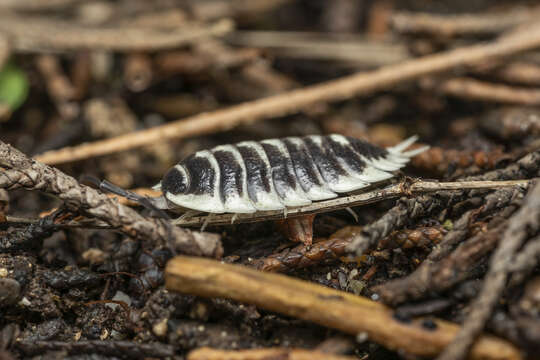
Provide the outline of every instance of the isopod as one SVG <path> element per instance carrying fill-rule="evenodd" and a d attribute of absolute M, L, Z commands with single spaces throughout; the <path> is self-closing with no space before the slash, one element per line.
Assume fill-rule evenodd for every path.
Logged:
<path fill-rule="evenodd" d="M 307 205 L 313 202 L 334 198 L 344 193 L 350 193 L 395 176 L 394 172 L 406 165 L 410 158 L 426 150 L 427 146 L 412 150 L 404 151 L 418 139 L 416 135 L 393 147 L 382 148 L 361 140 L 336 134 L 322 136 L 316 135 L 257 141 L 246 141 L 235 144 L 224 145 L 196 152 L 169 169 L 155 189 L 161 190 L 166 204 L 159 206 L 168 209 L 181 208 L 209 213 L 253 213 L 259 211 L 280 210 Z"/>

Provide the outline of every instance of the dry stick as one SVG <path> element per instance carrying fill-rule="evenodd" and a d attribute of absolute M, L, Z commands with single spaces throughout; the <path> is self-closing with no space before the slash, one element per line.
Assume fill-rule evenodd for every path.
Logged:
<path fill-rule="evenodd" d="M 437 73 L 459 66 L 476 64 L 485 60 L 511 55 L 540 46 L 540 24 L 533 29 L 488 43 L 456 49 L 407 61 L 399 64 L 387 66 L 371 72 L 357 74 L 250 102 L 172 122 L 165 125 L 108 139 L 47 152 L 37 157 L 38 160 L 51 164 L 57 164 L 79 160 L 112 153 L 164 141 L 231 129 L 237 125 L 267 118 L 278 117 L 297 112 L 314 104 L 347 99 L 357 95 L 364 95 L 388 88 L 395 84 L 430 74 Z"/>
<path fill-rule="evenodd" d="M 412 199 L 402 199 L 391 209 L 384 215 L 376 221 L 366 226 L 360 235 L 357 236 L 348 247 L 348 251 L 360 255 L 364 253 L 367 249 L 375 245 L 383 238 L 412 220 L 417 219 L 433 212 L 442 210 L 445 207 L 452 206 L 458 201 L 462 200 L 464 196 L 477 196 L 481 190 L 466 190 L 449 193 L 442 191 L 434 195 L 422 195 Z M 536 151 L 530 153 L 503 169 L 499 169 L 477 176 L 471 176 L 460 180 L 462 181 L 491 180 L 505 180 L 520 179 L 540 176 L 540 151 Z"/>
<path fill-rule="evenodd" d="M 207 37 L 222 35 L 232 30 L 234 26 L 230 20 L 225 19 L 209 25 L 199 24 L 185 25 L 179 28 L 169 29 L 158 28 L 118 27 L 85 27 L 73 22 L 68 22 L 57 20 L 53 21 L 40 17 L 25 17 L 9 13 L 0 15 L 0 34 L 9 38 L 14 49 L 24 51 L 59 51 L 89 49 L 96 49 L 120 51 L 153 51 L 168 48 L 175 48 L 181 45 L 194 42 Z"/>
<path fill-rule="evenodd" d="M 350 356 L 336 355 L 314 350 L 309 350 L 297 348 L 267 348 L 243 350 L 225 350 L 203 347 L 192 351 L 187 355 L 187 360 L 268 360 L 272 359 L 287 360 L 356 360 L 359 358 Z"/>
<path fill-rule="evenodd" d="M 406 277 L 389 281 L 372 289 L 378 293 L 386 304 L 396 305 L 411 300 L 416 300 L 426 295 L 427 291 L 431 293 L 444 291 L 459 281 L 464 274 L 458 275 L 448 272 L 441 275 L 443 269 L 452 267 L 446 264 L 454 264 L 459 263 L 460 259 L 467 258 L 471 252 L 480 255 L 486 253 L 479 250 L 479 246 L 489 245 L 488 249 L 491 249 L 493 243 L 498 240 L 497 233 L 493 232 L 489 235 L 481 233 L 468 241 L 468 245 L 464 244 L 453 252 L 449 258 L 445 259 L 446 263 L 440 261 L 454 249 L 456 245 L 464 240 L 470 232 L 470 226 L 476 217 L 487 214 L 493 210 L 500 209 L 509 205 L 523 193 L 520 189 L 500 189 L 484 197 L 482 208 L 467 211 L 453 224 L 453 228 L 433 250 L 418 268 Z M 459 264 L 463 268 L 468 269 L 467 264 Z M 443 278 L 449 274 L 451 279 Z M 475 251 L 468 250 L 475 247 Z M 489 240 L 494 240 L 488 244 Z"/>
<path fill-rule="evenodd" d="M 54 224 L 54 228 L 62 229 L 67 228 L 75 228 L 98 229 L 108 229 L 112 230 L 117 228 L 102 221 L 94 219 L 85 219 L 80 221 L 71 220 Z M 39 224 L 43 219 L 43 217 L 39 218 L 31 218 L 11 216 L 7 215 L 4 221 L 0 221 L 0 226 L 10 226 L 19 227 L 25 225 Z M 58 209 L 54 209 L 53 211 Z"/>
<path fill-rule="evenodd" d="M 480 334 L 503 290 L 516 253 L 529 234 L 533 234 L 540 229 L 540 181 L 530 190 L 522 207 L 509 220 L 508 227 L 502 236 L 499 244 L 491 260 L 489 270 L 485 278 L 481 292 L 472 303 L 470 312 L 462 327 L 453 341 L 438 358 L 438 360 L 458 360 L 466 358 L 468 352 L 475 340 Z"/>
<path fill-rule="evenodd" d="M 130 236 L 143 241 L 152 241 L 167 245 L 172 244 L 180 252 L 194 255 L 220 257 L 223 251 L 218 235 L 213 234 L 193 232 L 174 226 L 164 219 L 146 218 L 130 208 L 119 204 L 96 190 L 80 184 L 73 178 L 52 167 L 30 159 L 20 152 L 9 145 L 0 141 L 0 188 L 10 189 L 23 188 L 30 190 L 40 190 L 58 197 L 64 201 L 68 209 L 80 212 L 103 221 Z"/>
<path fill-rule="evenodd" d="M 195 1 L 189 2 L 189 10 L 194 16 L 196 18 L 200 20 L 208 20 L 226 17 L 242 18 L 243 17 L 250 18 L 254 16 L 258 16 L 293 1 L 291 0 L 251 0 L 247 1 L 241 0 L 234 0 L 232 1 Z"/>
<path fill-rule="evenodd" d="M 432 88 L 438 92 L 455 97 L 466 99 L 489 101 L 497 102 L 507 104 L 536 105 L 540 105 L 540 90 L 497 84 L 465 77 L 451 78 L 441 83 L 435 83 L 424 87 Z"/>
<path fill-rule="evenodd" d="M 169 261 L 165 271 L 166 288 L 170 290 L 199 296 L 227 298 L 254 305 L 259 307 L 333 328 L 355 335 L 362 333 L 368 334 L 370 340 L 380 343 L 389 348 L 420 356 L 435 356 L 451 341 L 458 329 L 456 325 L 440 320 L 436 320 L 437 328 L 428 330 L 422 327 L 421 320 L 405 323 L 394 319 L 392 311 L 383 305 L 364 298 L 282 275 L 260 272 L 243 266 L 226 264 L 208 259 L 179 256 Z M 511 344 L 491 336 L 484 336 L 473 348 L 471 359 L 522 359 L 519 351 Z"/>
<path fill-rule="evenodd" d="M 540 262 L 540 236 L 537 236 L 536 238 L 529 240 L 522 250 L 516 255 L 512 265 L 512 269 L 511 270 L 513 273 L 509 282 L 512 285 L 516 285 L 524 281 L 526 278 L 534 269 Z"/>
<path fill-rule="evenodd" d="M 392 185 L 382 189 L 377 189 L 369 192 L 317 202 L 304 206 L 293 208 L 287 210 L 286 217 L 290 218 L 312 214 L 328 212 L 346 208 L 374 203 L 384 200 L 412 194 L 417 194 L 447 190 L 482 189 L 495 189 L 503 187 L 522 186 L 527 186 L 529 180 L 513 180 L 509 181 L 485 181 L 451 182 L 420 181 L 407 185 L 405 182 Z M 205 216 L 194 217 L 179 221 L 175 224 L 183 226 L 199 226 L 207 222 L 208 225 L 224 225 L 231 224 L 234 216 L 234 223 L 239 223 L 283 219 L 284 215 L 283 210 L 258 212 L 251 214 L 228 214 L 214 215 L 209 219 Z"/>
<path fill-rule="evenodd" d="M 317 59 L 321 60 L 342 61 L 366 65 L 386 65 L 400 62 L 411 58 L 404 44 L 386 41 L 370 41 L 361 36 L 340 35 L 324 33 L 269 31 L 237 31 L 228 35 L 226 40 L 234 44 L 258 48 L 272 48 L 272 53 L 282 56 Z"/>
<path fill-rule="evenodd" d="M 70 354 L 82 355 L 83 354 L 99 354 L 103 356 L 116 356 L 124 358 L 140 359 L 147 358 L 172 358 L 175 354 L 174 346 L 157 342 L 151 343 L 141 343 L 133 341 L 123 340 L 92 340 L 70 341 L 46 341 L 40 340 L 36 341 L 22 340 L 18 339 L 14 342 L 13 346 L 27 355 L 35 355 L 53 351 L 64 351 Z"/>
<path fill-rule="evenodd" d="M 391 19 L 391 24 L 397 31 L 405 33 L 428 33 L 445 36 L 464 35 L 470 34 L 474 35 L 483 34 L 489 35 L 496 34 L 523 23 L 531 21 L 535 21 L 540 13 L 540 7 L 531 8 L 523 7 L 519 7 L 510 11 L 478 14 L 452 15 L 433 14 L 425 13 L 399 12 L 394 14 Z"/>
<path fill-rule="evenodd" d="M 488 75 L 493 78 L 507 82 L 535 86 L 540 85 L 540 66 L 537 64 L 520 60 L 502 65 L 496 62 L 491 66 L 480 66 L 474 69 L 473 72 L 484 76 Z"/>
<path fill-rule="evenodd" d="M 82 1 L 80 0 L 2 0 L 0 3 L 0 9 L 5 10 L 7 9 L 12 10 L 23 11 L 27 10 L 34 11 L 39 11 L 55 9 L 66 7 Z"/>
<path fill-rule="evenodd" d="M 7 37 L 0 34 L 0 69 L 2 69 L 5 63 L 8 59 L 10 55 L 11 51 L 11 47 L 9 43 L 9 41 Z"/>

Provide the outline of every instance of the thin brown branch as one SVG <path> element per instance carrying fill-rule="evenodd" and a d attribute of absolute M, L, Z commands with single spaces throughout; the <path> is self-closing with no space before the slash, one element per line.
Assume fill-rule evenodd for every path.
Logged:
<path fill-rule="evenodd" d="M 486 76 L 490 76 L 506 82 L 534 86 L 540 85 L 540 65 L 530 62 L 515 60 L 517 61 L 501 65 L 496 62 L 492 65 L 481 65 L 475 68 L 472 72 Z"/>
<path fill-rule="evenodd" d="M 6 10 L 5 9 L 21 11 L 41 11 L 61 8 L 69 6 L 82 1 L 80 0 L 3 0 L 0 4 L 0 9 Z"/>
<path fill-rule="evenodd" d="M 220 0 L 210 0 L 206 1 L 189 1 L 190 12 L 192 12 L 197 19 L 204 20 L 216 19 L 226 17 L 247 17 L 252 18 L 255 16 L 260 15 L 273 10 L 292 1 L 290 0 L 238 0 L 226 1 L 224 2 Z"/>
<path fill-rule="evenodd" d="M 482 81 L 466 77 L 460 77 L 447 80 L 441 83 L 430 81 L 422 81 L 422 87 L 426 89 L 433 89 L 440 93 L 447 95 L 464 99 L 487 101 L 496 102 L 506 104 L 535 105 L 540 105 L 540 90 L 534 89 L 511 86 Z"/>
<path fill-rule="evenodd" d="M 254 305 L 269 310 L 316 323 L 355 335 L 362 333 L 367 334 L 370 340 L 377 342 L 389 348 L 420 356 L 435 356 L 452 340 L 458 330 L 456 325 L 440 320 L 435 320 L 436 328 L 429 330 L 421 326 L 421 320 L 405 323 L 398 321 L 390 310 L 383 305 L 355 295 L 281 275 L 260 272 L 242 266 L 226 264 L 206 259 L 179 256 L 168 262 L 165 272 L 166 286 L 169 290 L 198 296 L 227 298 Z M 522 359 L 519 351 L 506 341 L 485 335 L 475 346 L 470 359 Z"/>
<path fill-rule="evenodd" d="M 512 269 L 511 270 L 513 273 L 509 282 L 512 285 L 516 285 L 524 281 L 527 277 L 534 269 L 540 262 L 540 236 L 530 239 L 520 252 L 516 255 L 512 265 Z"/>
<path fill-rule="evenodd" d="M 38 156 L 38 160 L 51 164 L 64 163 L 112 153 L 168 140 L 227 130 L 244 123 L 250 123 L 258 120 L 282 116 L 300 111 L 318 103 L 323 103 L 347 99 L 355 96 L 368 94 L 423 76 L 449 70 L 457 66 L 473 65 L 485 60 L 512 55 L 540 46 L 540 25 L 532 29 L 488 43 L 460 48 L 403 62 L 399 64 L 386 66 L 374 71 L 355 74 L 334 80 L 250 102 L 172 122 L 165 125 L 104 140 L 44 153 Z"/>
<path fill-rule="evenodd" d="M 59 229 L 68 228 L 105 229 L 116 229 L 116 227 L 113 227 L 102 221 L 97 220 L 93 219 L 87 219 L 79 221 L 72 220 L 64 222 L 54 224 L 54 227 Z M 31 218 L 11 216 L 7 215 L 5 219 L 0 221 L 0 226 L 10 225 L 13 226 L 19 226 L 35 224 L 39 224 L 43 218 Z"/>
<path fill-rule="evenodd" d="M 535 107 L 512 106 L 494 109 L 486 113 L 480 120 L 480 126 L 488 132 L 503 139 L 521 139 L 528 136 L 540 138 L 540 111 Z"/>
<path fill-rule="evenodd" d="M 540 228 L 540 183 L 537 183 L 529 192 L 523 205 L 516 214 L 511 217 L 508 223 L 508 227 L 502 235 L 500 242 L 490 262 L 490 267 L 483 284 L 482 290 L 472 303 L 470 312 L 462 327 L 452 342 L 437 359 L 440 360 L 456 360 L 465 359 L 469 350 L 482 331 L 496 304 L 506 284 L 507 276 L 511 269 L 515 254 L 529 235 L 537 232 Z"/>
<path fill-rule="evenodd" d="M 238 31 L 227 36 L 227 40 L 237 45 L 247 46 L 257 48 L 270 48 L 275 55 L 287 57 L 316 59 L 320 60 L 343 61 L 359 65 L 381 66 L 401 62 L 410 58 L 407 48 L 403 44 L 388 42 L 368 40 L 364 37 L 323 33 L 313 33 L 274 31 Z"/>
<path fill-rule="evenodd" d="M 534 8 L 518 7 L 509 11 L 489 13 L 454 15 L 449 15 L 425 13 L 400 12 L 393 15 L 391 19 L 392 26 L 398 31 L 404 33 L 424 33 L 447 37 L 459 35 L 490 35 L 497 34 L 523 23 L 531 21 L 535 21 L 540 13 L 540 8 Z"/>
<path fill-rule="evenodd" d="M 321 213 L 343 209 L 350 207 L 365 205 L 384 200 L 414 194 L 421 194 L 446 190 L 483 189 L 495 189 L 505 187 L 522 186 L 527 186 L 529 180 L 513 180 L 509 181 L 476 181 L 450 182 L 418 181 L 409 185 L 405 182 L 388 186 L 382 189 L 377 189 L 363 193 L 319 202 L 315 202 L 310 205 L 288 209 L 286 215 L 287 218 L 302 216 L 310 214 Z M 209 220 L 206 216 L 191 217 L 177 222 L 177 225 L 186 226 L 200 226 L 206 222 L 209 225 L 225 225 L 233 223 L 241 223 L 284 219 L 284 211 L 279 210 L 277 211 L 271 211 L 257 212 L 253 214 L 229 214 L 211 215 Z"/>
<path fill-rule="evenodd" d="M 223 252 L 218 235 L 192 232 L 172 225 L 164 219 L 146 218 L 129 208 L 116 202 L 98 191 L 80 184 L 73 178 L 52 167 L 30 159 L 20 152 L 9 145 L 0 141 L 0 188 L 10 189 L 23 188 L 30 190 L 39 190 L 56 196 L 64 201 L 68 209 L 73 210 L 103 221 L 129 236 L 148 242 L 152 241 L 166 245 L 171 245 L 180 252 L 199 255 L 219 257 Z"/>
<path fill-rule="evenodd" d="M 233 26 L 230 20 L 225 19 L 209 25 L 193 24 L 171 29 L 131 27 L 87 27 L 71 22 L 65 22 L 58 20 L 52 21 L 43 17 L 28 17 L 11 13 L 4 13 L 0 18 L 0 33 L 10 39 L 14 49 L 21 51 L 59 51 L 89 49 L 96 49 L 120 51 L 136 51 L 140 50 L 149 51 L 176 47 L 208 37 L 222 35 L 232 30 Z"/>
<path fill-rule="evenodd" d="M 266 348 L 242 350 L 226 350 L 207 348 L 199 348 L 192 351 L 187 355 L 187 360 L 267 360 L 271 359 L 290 360 L 353 360 L 357 359 L 356 357 L 336 355 L 314 350 L 310 350 L 293 348 Z"/>

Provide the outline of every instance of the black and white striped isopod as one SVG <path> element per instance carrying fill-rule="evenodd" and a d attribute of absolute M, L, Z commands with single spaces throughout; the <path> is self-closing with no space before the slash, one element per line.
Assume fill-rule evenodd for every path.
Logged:
<path fill-rule="evenodd" d="M 368 186 L 373 183 L 395 177 L 392 172 L 403 167 L 411 157 L 425 151 L 428 147 L 405 151 L 418 137 L 412 137 L 393 147 L 384 149 L 354 138 L 334 134 L 325 136 L 317 135 L 264 140 L 259 142 L 247 141 L 231 145 L 221 145 L 209 150 L 198 151 L 171 168 L 155 188 L 161 190 L 169 208 L 178 207 L 211 213 L 253 213 L 257 211 L 282 210 L 336 197 L 342 193 L 350 193 Z"/>

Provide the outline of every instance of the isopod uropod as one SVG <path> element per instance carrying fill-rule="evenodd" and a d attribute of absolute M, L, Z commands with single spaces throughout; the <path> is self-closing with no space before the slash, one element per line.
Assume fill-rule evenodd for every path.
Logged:
<path fill-rule="evenodd" d="M 341 135 L 333 134 L 324 136 L 316 135 L 242 142 L 232 145 L 223 145 L 194 153 L 171 168 L 154 188 L 161 190 L 166 201 L 166 208 L 182 208 L 211 213 L 253 213 L 259 211 L 284 210 L 288 208 L 307 205 L 314 201 L 318 201 L 336 197 L 340 194 L 353 192 L 380 181 L 386 180 L 395 176 L 392 172 L 401 168 L 414 156 L 426 150 L 428 146 L 408 151 L 404 151 L 418 139 L 414 136 L 393 147 L 381 148 L 361 140 Z"/>

